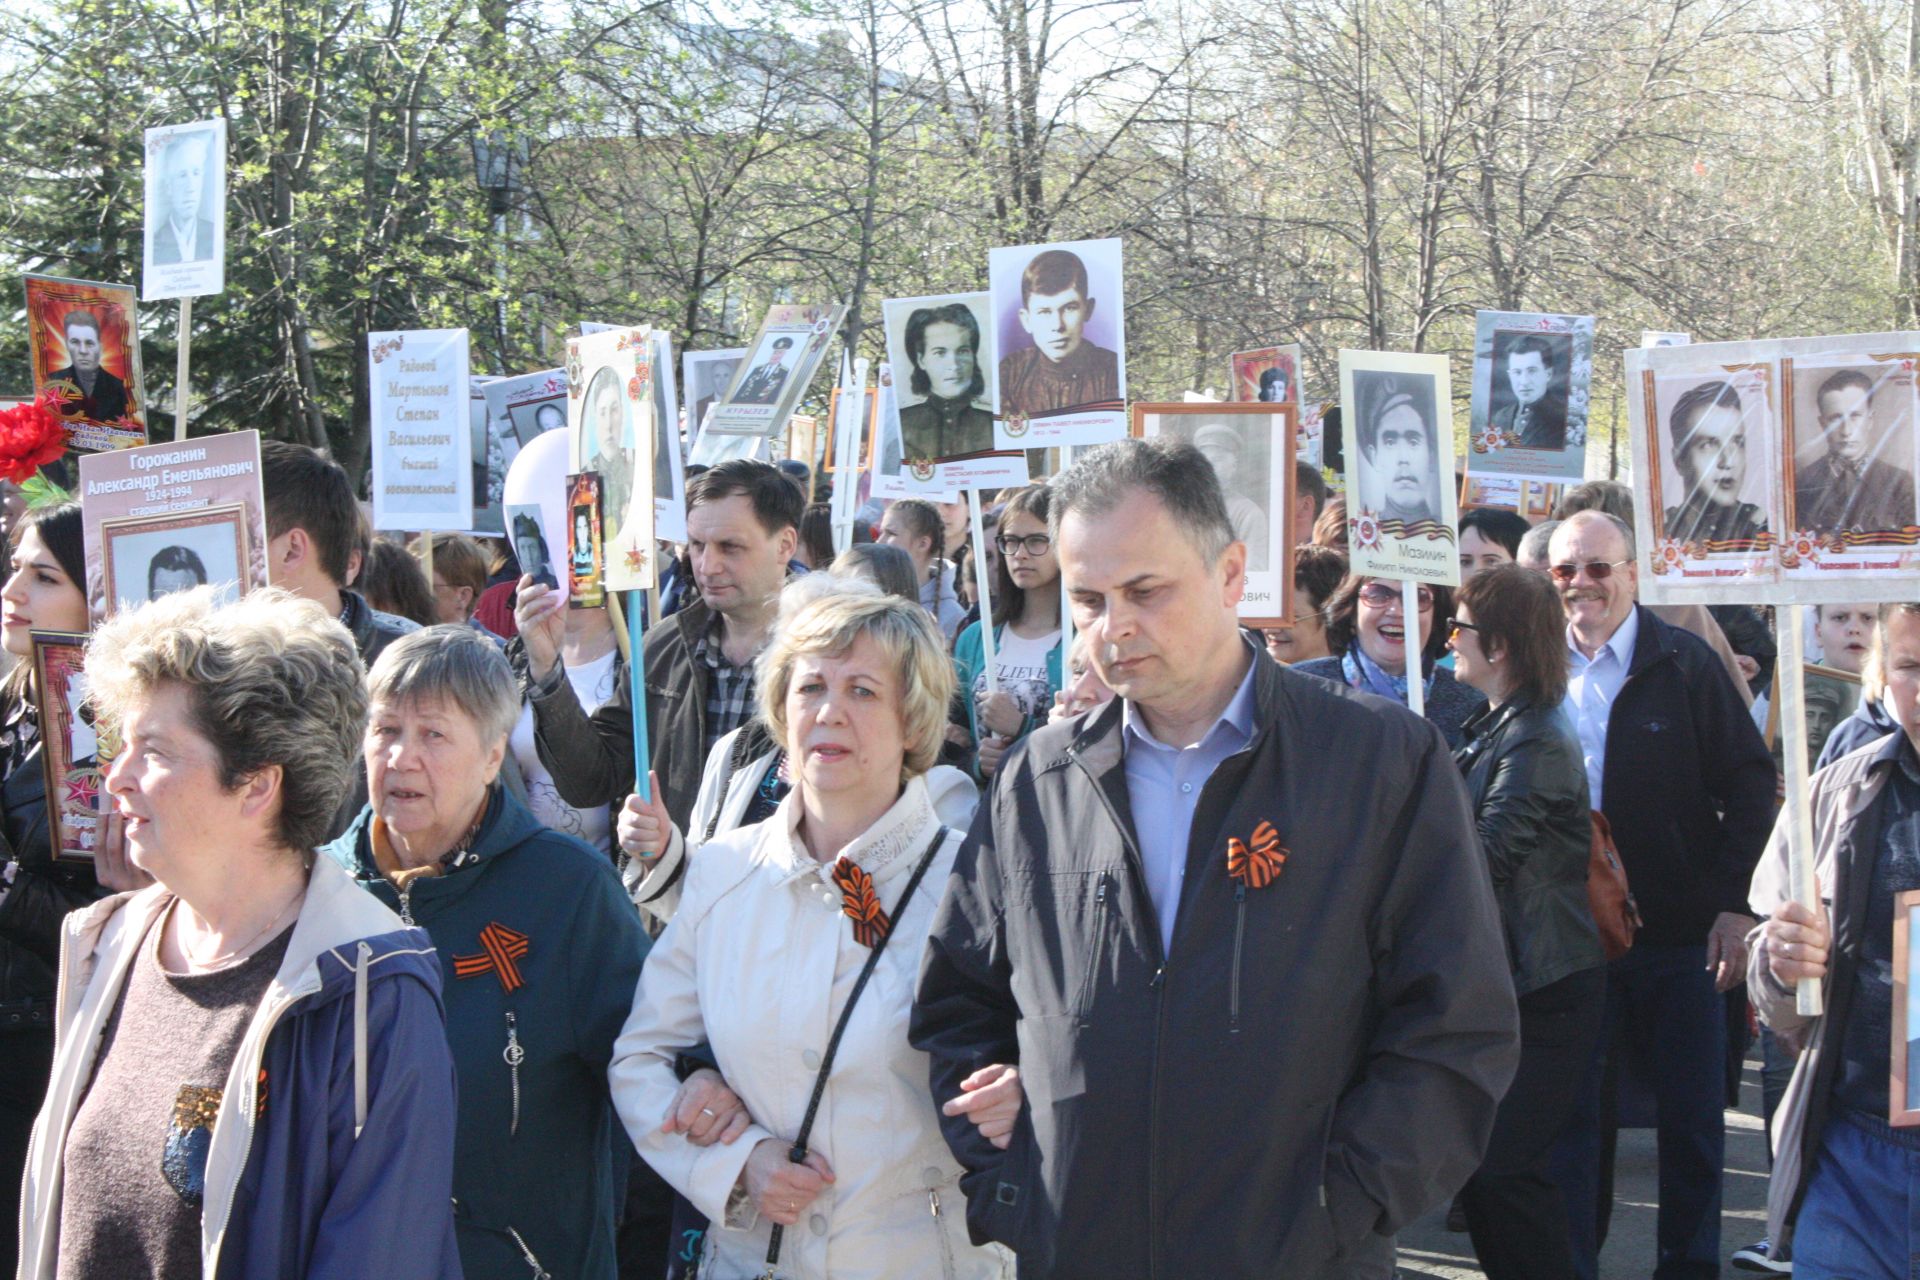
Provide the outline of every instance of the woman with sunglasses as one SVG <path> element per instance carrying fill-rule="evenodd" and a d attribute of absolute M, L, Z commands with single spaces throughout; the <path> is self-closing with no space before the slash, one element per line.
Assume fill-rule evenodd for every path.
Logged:
<path fill-rule="evenodd" d="M 976 769 L 982 781 L 991 778 L 1008 749 L 1031 729 L 1045 722 L 1062 683 L 1059 566 L 1048 528 L 1049 489 L 1040 484 L 1016 491 L 1002 508 L 995 541 L 1000 554 L 993 563 L 991 603 L 995 642 L 995 691 L 988 691 L 980 621 L 963 628 L 954 645 L 954 658 L 976 753 Z"/>
<path fill-rule="evenodd" d="M 1453 597 L 1450 587 L 1419 585 L 1417 631 L 1410 637 L 1404 613 L 1402 584 L 1399 580 L 1354 576 L 1342 583 L 1326 605 L 1326 637 L 1331 656 L 1294 664 L 1292 670 L 1336 681 L 1407 704 L 1410 651 L 1418 654 L 1425 695 L 1424 716 L 1440 730 L 1451 748 L 1459 746 L 1463 724 L 1487 701 L 1482 693 L 1457 682 L 1451 672 L 1435 664 L 1446 650 L 1446 634 L 1433 620 L 1450 616 Z"/>
<path fill-rule="evenodd" d="M 1571 1280 L 1575 1273 L 1562 1192 L 1552 1179 L 1548 1159 L 1553 1140 L 1569 1117 L 1604 1019 L 1605 960 L 1586 894 L 1591 830 L 1588 785 L 1581 750 L 1561 709 L 1568 682 L 1564 616 L 1556 590 L 1544 576 L 1511 563 L 1480 571 L 1462 587 L 1454 603 L 1451 642 L 1458 680 L 1485 695 L 1488 702 L 1468 720 L 1455 759 L 1463 773 L 1502 917 L 1520 1014 L 1522 1052 L 1517 1074 L 1498 1110 L 1487 1154 L 1459 1197 L 1479 1260 L 1488 1280 Z"/>

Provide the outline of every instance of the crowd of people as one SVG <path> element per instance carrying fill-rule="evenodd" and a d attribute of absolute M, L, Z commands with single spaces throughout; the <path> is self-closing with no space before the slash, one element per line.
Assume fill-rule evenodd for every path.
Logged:
<path fill-rule="evenodd" d="M 688 471 L 685 546 L 669 548 L 655 616 L 631 641 L 606 609 L 571 608 L 541 565 L 466 534 L 375 537 L 342 469 L 306 447 L 263 445 L 270 586 L 223 605 L 216 586 L 179 591 L 99 623 L 85 652 L 93 721 L 112 742 L 103 842 L 92 866 L 52 857 L 29 632 L 89 630 L 80 508 L 42 506 L 12 521 L 0 640 L 16 664 L 0 685 L 0 1178 L 20 1180 L 20 1214 L 0 1216 L 0 1252 L 31 1280 L 59 1277 L 1390 1277 L 1398 1231 L 1449 1202 L 1490 1280 L 1594 1280 L 1609 1225 L 1616 1129 L 1649 1103 L 1661 1160 L 1656 1250 L 1628 1265 L 1662 1280 L 1720 1275 L 1725 1115 L 1756 1013 L 1775 1153 L 1767 1237 L 1734 1253 L 1736 1267 L 1852 1280 L 1913 1274 L 1915 1139 L 1889 1123 L 1894 893 L 1920 887 L 1920 604 L 1824 609 L 1816 636 L 1829 665 L 1861 675 L 1866 696 L 1827 740 L 1810 796 L 1823 902 L 1791 893 L 1763 701 L 1776 655 L 1757 613 L 1640 605 L 1629 490 L 1599 481 L 1569 491 L 1549 522 L 1484 508 L 1460 518 L 1458 590 L 1350 573 L 1342 501 L 1301 465 L 1291 617 L 1251 631 L 1236 616 L 1249 556 L 1210 461 L 1191 444 L 1132 440 L 1088 451 L 1053 480 L 988 497 L 984 546 L 970 540 L 966 504 L 893 501 L 844 549 L 792 470 L 746 459 Z M 1797 1013 L 1797 984 L 1825 980 L 1827 1016 Z"/>

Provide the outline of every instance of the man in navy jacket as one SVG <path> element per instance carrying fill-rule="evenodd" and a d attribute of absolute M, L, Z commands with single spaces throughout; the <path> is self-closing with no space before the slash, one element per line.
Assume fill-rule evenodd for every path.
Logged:
<path fill-rule="evenodd" d="M 1631 531 L 1614 516 L 1586 510 L 1554 530 L 1548 569 L 1563 595 L 1571 675 L 1565 708 L 1581 742 L 1593 804 L 1607 816 L 1644 923 L 1631 951 L 1610 966 L 1606 1044 L 1611 1053 L 1634 1056 L 1658 1097 L 1660 1189 L 1655 1280 L 1719 1276 L 1726 1005 L 1721 994 L 1745 981 L 1748 885 L 1772 827 L 1775 774 L 1768 751 L 1725 669 L 1704 642 L 1636 604 L 1637 572 Z M 1593 1196 L 1568 1188 L 1577 1265 L 1590 1277 L 1597 1199 L 1612 1194 L 1605 1181 L 1613 1127 L 1590 1105 L 1578 1165 L 1604 1171 Z"/>

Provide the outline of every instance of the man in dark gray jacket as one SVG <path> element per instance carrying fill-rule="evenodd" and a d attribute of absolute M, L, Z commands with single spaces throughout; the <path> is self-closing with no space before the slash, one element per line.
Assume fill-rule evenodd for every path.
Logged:
<path fill-rule="evenodd" d="M 1099 710 L 1037 731 L 1009 758 L 960 855 L 929 939 L 910 1036 L 926 1052 L 947 1138 L 964 1167 L 971 1233 L 1010 1245 L 1026 1278 L 1389 1277 L 1394 1232 L 1456 1191 L 1478 1164 L 1518 1056 L 1517 1019 L 1501 926 L 1459 775 L 1437 731 L 1397 705 L 1286 671 L 1241 640 L 1235 617 L 1246 565 L 1211 469 L 1191 445 L 1130 441 L 1097 449 L 1056 481 L 1053 518 L 1063 575 L 1092 663 L 1119 697 Z"/>

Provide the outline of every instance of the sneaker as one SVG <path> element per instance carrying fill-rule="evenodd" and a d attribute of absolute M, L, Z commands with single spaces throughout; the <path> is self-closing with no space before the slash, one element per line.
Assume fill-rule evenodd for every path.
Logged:
<path fill-rule="evenodd" d="M 1736 1251 L 1731 1256 L 1731 1266 L 1744 1271 L 1780 1275 L 1791 1275 L 1793 1268 L 1789 1257 L 1775 1257 L 1769 1240 L 1763 1239 Z"/>

